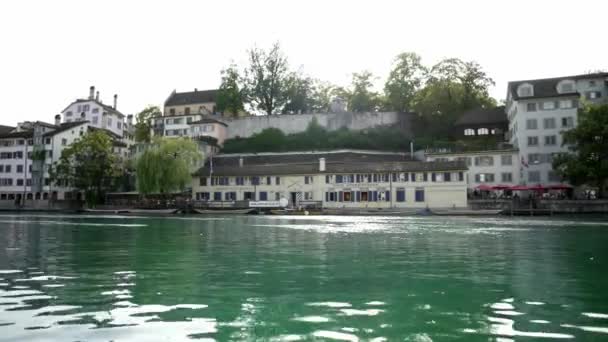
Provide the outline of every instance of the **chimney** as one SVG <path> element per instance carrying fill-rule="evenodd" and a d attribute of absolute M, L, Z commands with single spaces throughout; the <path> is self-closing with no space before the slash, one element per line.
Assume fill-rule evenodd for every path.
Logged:
<path fill-rule="evenodd" d="M 93 100 L 94 98 L 95 88 L 94 86 L 90 86 L 89 99 L 89 100 Z"/>
<path fill-rule="evenodd" d="M 114 94 L 114 96 L 113 109 L 115 109 L 116 111 L 117 105 L 117 94 Z"/>
<path fill-rule="evenodd" d="M 58 114 L 56 115 L 55 116 L 55 125 L 58 125 L 56 126 L 60 125 L 61 121 L 61 116 L 62 115 Z"/>
<path fill-rule="evenodd" d="M 194 92 L 196 93 L 197 92 L 197 88 L 194 88 Z"/>
<path fill-rule="evenodd" d="M 321 172 L 325 172 L 326 170 L 326 162 L 325 158 L 319 158 L 319 171 Z"/>
<path fill-rule="evenodd" d="M 243 157 L 240 157 L 239 160 L 239 167 L 241 168 L 243 167 L 244 161 Z"/>
<path fill-rule="evenodd" d="M 133 122 L 133 116 L 134 115 L 131 114 L 127 115 L 127 122 L 129 126 L 132 126 Z"/>
<path fill-rule="evenodd" d="M 99 91 L 97 91 L 96 94 L 95 100 L 98 101 L 99 101 Z"/>

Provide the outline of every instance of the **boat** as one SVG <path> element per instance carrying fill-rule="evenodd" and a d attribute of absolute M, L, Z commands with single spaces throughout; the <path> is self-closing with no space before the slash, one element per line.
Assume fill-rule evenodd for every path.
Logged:
<path fill-rule="evenodd" d="M 177 213 L 180 209 L 172 208 L 174 209 L 127 209 L 126 213 L 133 214 L 173 214 Z"/>
<path fill-rule="evenodd" d="M 489 209 L 470 210 L 466 209 L 449 209 L 445 210 L 432 210 L 430 215 L 445 216 L 495 216 L 501 214 L 502 210 L 500 209 L 497 210 Z"/>
<path fill-rule="evenodd" d="M 283 209 L 273 209 L 275 210 L 270 210 L 270 214 L 275 215 L 296 215 L 300 216 L 315 215 L 323 215 L 324 213 L 323 211 L 319 210 L 305 210 Z"/>
<path fill-rule="evenodd" d="M 195 209 L 197 208 L 193 209 L 196 213 L 208 215 L 213 214 L 232 214 L 236 215 L 241 214 L 246 214 L 250 213 L 256 209 L 251 208 L 239 209 L 225 209 L 227 208 L 221 209 Z"/>

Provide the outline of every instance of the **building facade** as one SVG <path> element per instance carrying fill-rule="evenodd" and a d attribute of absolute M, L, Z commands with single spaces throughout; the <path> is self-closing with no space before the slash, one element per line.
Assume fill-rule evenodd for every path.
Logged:
<path fill-rule="evenodd" d="M 329 152 L 303 152 L 217 155 L 212 158 L 193 176 L 193 200 L 212 202 L 251 201 L 265 201 L 287 199 L 290 206 L 296 207 L 310 203 L 316 203 L 324 208 L 461 208 L 467 206 L 467 196 L 465 176 L 467 168 L 463 162 L 427 162 L 411 160 L 406 154 L 364 151 L 342 150 Z"/>
<path fill-rule="evenodd" d="M 568 152 L 567 146 L 563 145 L 562 132 L 575 127 L 578 121 L 578 110 L 584 103 L 597 104 L 608 103 L 608 73 L 596 73 L 590 74 L 553 78 L 509 82 L 508 86 L 506 110 L 509 121 L 509 142 L 518 148 L 524 169 L 521 184 L 543 184 L 560 183 L 561 179 L 552 168 L 552 160 L 556 154 Z"/>
<path fill-rule="evenodd" d="M 436 152 L 426 153 L 426 160 L 430 162 L 461 161 L 465 163 L 468 169 L 465 175 L 465 179 L 469 192 L 483 184 L 491 186 L 502 185 L 512 186 L 520 183 L 520 178 L 523 171 L 519 156 L 519 151 L 516 149 L 504 149 L 502 150 L 493 150 L 462 152 L 457 153 L 453 152 Z"/>

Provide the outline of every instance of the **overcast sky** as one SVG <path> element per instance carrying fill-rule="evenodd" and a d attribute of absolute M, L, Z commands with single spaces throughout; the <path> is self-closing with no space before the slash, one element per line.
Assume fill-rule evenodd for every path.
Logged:
<path fill-rule="evenodd" d="M 49 121 L 75 98 L 87 96 L 89 85 L 96 85 L 104 102 L 111 103 L 113 93 L 118 93 L 118 109 L 127 114 L 136 112 L 149 104 L 161 105 L 173 89 L 180 91 L 213 88 L 219 86 L 220 70 L 233 60 L 242 64 L 247 49 L 253 46 L 267 47 L 279 40 L 293 68 L 301 66 L 306 74 L 340 85 L 347 85 L 352 72 L 370 70 L 379 77 L 377 81 L 380 90 L 394 56 L 401 52 L 412 51 L 421 55 L 425 64 L 432 64 L 447 56 L 478 61 L 497 83 L 490 93 L 499 100 L 505 97 L 507 81 L 513 80 L 570 75 L 598 69 L 608 69 L 608 45 L 605 32 L 608 1 L 513 1 L 383 1 L 379 0 L 367 1 L 129 1 L 122 0 L 86 1 L 20 1 L 3 1 L 0 5 L 0 95 L 3 110 L 1 124 L 12 125 L 24 120 L 40 120 Z"/>

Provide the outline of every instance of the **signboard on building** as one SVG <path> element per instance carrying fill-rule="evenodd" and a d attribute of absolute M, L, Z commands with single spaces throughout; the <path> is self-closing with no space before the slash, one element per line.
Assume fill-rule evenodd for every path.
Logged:
<path fill-rule="evenodd" d="M 254 208 L 270 208 L 287 207 L 288 203 L 288 200 L 284 198 L 279 199 L 281 200 L 275 201 L 250 201 L 249 203 L 249 207 Z"/>

